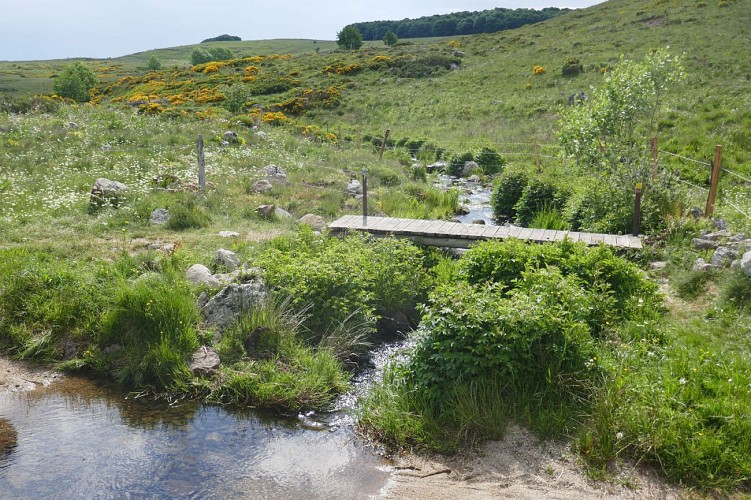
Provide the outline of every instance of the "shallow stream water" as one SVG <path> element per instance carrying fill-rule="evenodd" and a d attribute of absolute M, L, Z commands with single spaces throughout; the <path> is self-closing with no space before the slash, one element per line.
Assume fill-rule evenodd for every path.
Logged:
<path fill-rule="evenodd" d="M 17 445 L 4 455 L 0 451 L 0 498 L 373 498 L 388 482 L 393 467 L 355 433 L 352 412 L 358 397 L 366 390 L 395 346 L 389 344 L 374 355 L 375 368 L 359 375 L 353 392 L 340 399 L 334 412 L 323 415 L 309 414 L 284 417 L 266 415 L 252 410 L 233 410 L 186 401 L 172 405 L 144 397 L 138 398 L 112 387 L 104 387 L 91 381 L 73 378 L 33 391 L 0 395 L 0 418 L 10 422 L 17 434 Z"/>
<path fill-rule="evenodd" d="M 471 223 L 477 220 L 482 220 L 488 225 L 494 225 L 496 224 L 493 218 L 492 208 L 490 204 L 491 192 L 491 187 L 482 185 L 481 183 L 467 180 L 468 179 L 452 177 L 442 174 L 438 178 L 436 185 L 443 189 L 455 188 L 460 190 L 460 195 L 459 200 L 461 205 L 468 208 L 468 213 L 464 215 L 458 215 L 454 218 L 461 223 Z"/>

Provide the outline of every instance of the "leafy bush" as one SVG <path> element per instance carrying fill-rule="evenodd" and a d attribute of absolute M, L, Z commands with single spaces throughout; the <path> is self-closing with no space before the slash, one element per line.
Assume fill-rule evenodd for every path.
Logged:
<path fill-rule="evenodd" d="M 195 48 L 191 53 L 191 64 L 194 66 L 212 61 L 224 61 L 233 59 L 233 54 L 229 49 L 222 47 L 212 47 L 210 48 Z"/>
<path fill-rule="evenodd" d="M 562 69 L 562 75 L 567 77 L 571 77 L 576 76 L 580 74 L 584 71 L 584 67 L 578 58 L 569 58 L 563 66 Z"/>
<path fill-rule="evenodd" d="M 529 177 L 526 172 L 519 170 L 510 171 L 506 170 L 498 179 L 494 184 L 491 196 L 491 203 L 493 210 L 493 214 L 496 219 L 506 218 L 507 219 L 512 219 L 516 217 L 516 211 L 515 207 L 526 187 L 529 182 Z"/>
<path fill-rule="evenodd" d="M 304 229 L 295 237 L 277 240 L 257 261 L 263 269 L 264 277 L 271 288 L 284 296 L 290 296 L 293 307 L 309 307 L 310 315 L 304 324 L 318 337 L 353 315 L 365 321 L 396 311 L 410 312 L 425 294 L 430 279 L 422 266 L 423 253 L 409 242 L 390 238 L 369 241 L 365 236 L 355 235 L 341 239 L 316 236 L 308 229 Z"/>
<path fill-rule="evenodd" d="M 79 102 L 89 102 L 91 90 L 95 87 L 98 82 L 97 74 L 86 65 L 78 60 L 65 66 L 61 73 L 55 79 L 53 83 L 53 90 L 58 96 L 69 98 Z"/>
<path fill-rule="evenodd" d="M 146 65 L 146 68 L 151 71 L 156 71 L 160 69 L 161 69 L 162 65 L 160 61 L 156 56 L 152 54 L 149 58 Z"/>
<path fill-rule="evenodd" d="M 516 213 L 516 223 L 522 226 L 528 226 L 534 217 L 536 213 L 545 210 L 553 210 L 558 212 L 562 210 L 568 197 L 568 192 L 550 180 L 542 179 L 536 179 L 531 181 L 525 186 L 521 196 L 514 206 L 514 210 Z"/>
<path fill-rule="evenodd" d="M 484 174 L 489 175 L 494 175 L 500 173 L 505 163 L 504 161 L 496 151 L 490 148 L 484 147 L 480 152 L 476 160 L 478 164 L 482 169 Z"/>
<path fill-rule="evenodd" d="M 337 34 L 337 44 L 341 49 L 348 50 L 357 50 L 362 46 L 363 42 L 362 36 L 359 30 L 354 25 L 348 25 L 339 32 Z"/>

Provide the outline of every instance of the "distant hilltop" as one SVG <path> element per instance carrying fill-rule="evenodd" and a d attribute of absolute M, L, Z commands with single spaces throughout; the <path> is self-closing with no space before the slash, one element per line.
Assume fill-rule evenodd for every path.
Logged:
<path fill-rule="evenodd" d="M 495 8 L 488 10 L 470 12 L 466 11 L 442 15 L 426 16 L 414 19 L 404 19 L 400 21 L 379 21 L 355 23 L 351 25 L 359 30 L 364 40 L 381 40 L 388 31 L 392 31 L 400 38 L 420 38 L 491 33 L 517 28 L 524 25 L 537 23 L 565 13 L 571 9 L 551 7 L 539 10 L 522 8 L 518 9 Z"/>
<path fill-rule="evenodd" d="M 216 37 L 206 39 L 201 41 L 201 43 L 215 42 L 236 41 L 242 41 L 241 37 L 227 34 L 223 34 Z"/>

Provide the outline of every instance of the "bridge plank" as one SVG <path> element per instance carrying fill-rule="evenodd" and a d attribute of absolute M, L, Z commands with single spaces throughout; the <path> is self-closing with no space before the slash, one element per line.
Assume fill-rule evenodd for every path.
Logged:
<path fill-rule="evenodd" d="M 328 226 L 335 232 L 350 230 L 366 231 L 381 236 L 392 234 L 396 236 L 412 238 L 430 245 L 457 247 L 466 247 L 476 241 L 487 239 L 501 239 L 514 238 L 538 242 L 561 241 L 567 238 L 574 242 L 580 241 L 590 245 L 604 244 L 610 246 L 623 248 L 642 249 L 642 242 L 640 238 L 629 235 L 614 235 L 537 229 L 512 226 L 502 226 L 469 224 L 440 220 L 427 220 L 369 216 L 367 220 L 367 225 L 363 226 L 363 216 L 350 214 L 342 217 Z"/>

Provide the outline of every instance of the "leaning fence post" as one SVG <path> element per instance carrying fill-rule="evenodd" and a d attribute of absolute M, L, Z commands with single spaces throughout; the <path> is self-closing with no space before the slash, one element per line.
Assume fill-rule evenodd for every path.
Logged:
<path fill-rule="evenodd" d="M 379 159 L 382 159 L 384 154 L 388 140 L 389 134 L 390 134 L 390 130 L 388 128 L 385 132 L 383 141 L 380 152 Z"/>
<path fill-rule="evenodd" d="M 652 180 L 656 180 L 658 176 L 658 141 L 656 137 L 651 139 L 651 147 L 652 169 Z"/>
<path fill-rule="evenodd" d="M 633 236 L 638 236 L 640 231 L 640 214 L 641 210 L 642 190 L 642 183 L 637 183 L 636 186 L 634 213 L 633 228 L 632 232 Z"/>
<path fill-rule="evenodd" d="M 198 165 L 198 178 L 199 190 L 202 195 L 205 194 L 205 168 L 204 145 L 203 135 L 199 133 L 197 143 Z"/>
<path fill-rule="evenodd" d="M 368 208 L 367 195 L 367 170 L 364 165 L 362 169 L 362 173 L 363 203 L 363 227 L 367 227 Z"/>
<path fill-rule="evenodd" d="M 712 171 L 710 181 L 710 188 L 705 211 L 705 216 L 708 218 L 712 216 L 718 188 L 719 176 L 721 169 L 722 149 L 722 145 L 716 145 L 715 158 L 712 167 Z"/>

